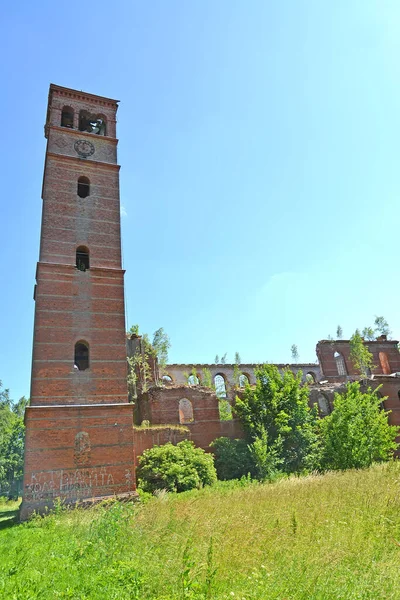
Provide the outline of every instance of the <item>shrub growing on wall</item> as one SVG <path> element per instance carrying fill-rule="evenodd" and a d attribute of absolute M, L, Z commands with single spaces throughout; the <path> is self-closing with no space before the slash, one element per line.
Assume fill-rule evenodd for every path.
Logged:
<path fill-rule="evenodd" d="M 137 474 L 139 485 L 145 492 L 152 492 L 156 490 L 165 489 L 169 491 L 181 492 L 215 483 L 217 479 L 213 456 L 194 446 L 193 442 L 185 440 L 175 445 L 169 443 L 146 450 L 139 459 L 139 466 L 137 470 Z"/>

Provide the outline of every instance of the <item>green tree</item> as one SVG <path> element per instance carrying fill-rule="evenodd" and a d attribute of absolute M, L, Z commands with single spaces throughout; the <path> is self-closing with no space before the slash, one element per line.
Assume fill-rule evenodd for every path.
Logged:
<path fill-rule="evenodd" d="M 369 327 L 364 327 L 361 334 L 364 339 L 370 341 L 375 340 L 376 338 L 375 332 L 373 328 L 368 326 Z"/>
<path fill-rule="evenodd" d="M 220 364 L 224 365 L 226 364 L 226 360 L 227 354 L 226 352 L 221 358 L 220 360 Z"/>
<path fill-rule="evenodd" d="M 362 338 L 358 328 L 353 335 L 350 340 L 350 358 L 352 362 L 354 367 L 363 377 L 367 377 L 371 369 L 373 369 L 373 356 Z"/>
<path fill-rule="evenodd" d="M 336 335 L 337 339 L 341 340 L 343 337 L 343 330 L 341 326 L 339 325 L 337 326 Z"/>
<path fill-rule="evenodd" d="M 215 364 L 219 364 L 219 356 L 218 353 L 215 357 Z"/>
<path fill-rule="evenodd" d="M 21 478 L 23 470 L 24 444 L 25 427 L 24 426 L 24 411 L 29 401 L 23 396 L 16 404 L 12 402 L 8 389 L 4 389 L 0 380 L 0 485 L 10 486 L 13 481 Z"/>
<path fill-rule="evenodd" d="M 377 394 L 377 390 L 368 389 L 366 393 L 361 392 L 359 382 L 348 383 L 345 394 L 335 394 L 333 413 L 321 420 L 320 424 L 322 439 L 322 457 L 321 464 L 324 469 L 344 469 L 369 467 L 374 461 L 386 461 L 390 459 L 398 446 L 395 439 L 399 432 L 399 428 L 388 424 L 388 412 L 381 409 L 382 399 Z"/>
<path fill-rule="evenodd" d="M 254 477 L 257 475 L 256 467 L 247 441 L 243 439 L 233 439 L 225 437 L 221 437 L 214 440 L 210 445 L 215 458 L 215 466 L 217 473 L 218 479 L 223 480 L 238 479 L 249 474 Z"/>
<path fill-rule="evenodd" d="M 166 365 L 168 361 L 168 352 L 171 345 L 169 336 L 166 333 L 163 328 L 159 328 L 159 329 L 155 331 L 153 335 L 152 348 L 153 352 L 157 358 L 158 362 L 161 372 L 165 370 Z"/>
<path fill-rule="evenodd" d="M 388 322 L 386 320 L 383 316 L 375 316 L 375 320 L 374 323 L 376 331 L 381 335 L 385 335 L 389 337 L 390 337 L 391 333 Z"/>
<path fill-rule="evenodd" d="M 170 442 L 161 446 L 154 446 L 150 449 L 144 451 L 140 458 L 137 473 L 139 485 L 144 491 L 151 492 L 164 489 L 171 491 L 181 492 L 206 485 L 212 485 L 217 479 L 213 456 L 194 446 L 193 442 L 185 440 L 175 446 Z"/>
<path fill-rule="evenodd" d="M 292 359 L 294 362 L 298 362 L 299 358 L 299 354 L 297 345 L 295 344 L 294 343 L 291 347 L 291 355 Z"/>
<path fill-rule="evenodd" d="M 213 387 L 211 371 L 207 367 L 203 367 L 205 368 L 202 368 L 202 386 L 207 387 L 212 389 Z"/>
<path fill-rule="evenodd" d="M 316 408 L 310 409 L 308 404 L 309 392 L 308 386 L 303 386 L 301 370 L 296 375 L 288 368 L 281 374 L 275 365 L 263 365 L 256 369 L 256 387 L 246 387 L 242 398 L 236 397 L 235 412 L 241 421 L 246 432 L 255 459 L 260 471 L 272 472 L 278 470 L 290 473 L 316 468 L 318 461 L 319 442 L 317 433 L 318 419 Z"/>

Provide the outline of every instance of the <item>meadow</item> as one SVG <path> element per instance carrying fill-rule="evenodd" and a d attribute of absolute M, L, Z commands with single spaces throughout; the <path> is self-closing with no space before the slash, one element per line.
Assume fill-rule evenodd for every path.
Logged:
<path fill-rule="evenodd" d="M 0 524 L 0 598 L 7 600 L 59 599 L 94 600 L 156 599 L 160 600 L 207 599 L 273 600 L 400 599 L 400 462 L 372 466 L 369 470 L 339 472 L 285 479 L 272 484 L 241 482 L 222 482 L 210 488 L 179 494 L 160 493 L 155 497 L 133 505 L 117 503 L 85 509 L 64 510 L 61 506 L 45 518 L 37 517 L 22 525 Z M 0 505 L 0 515 L 15 511 L 15 505 Z"/>

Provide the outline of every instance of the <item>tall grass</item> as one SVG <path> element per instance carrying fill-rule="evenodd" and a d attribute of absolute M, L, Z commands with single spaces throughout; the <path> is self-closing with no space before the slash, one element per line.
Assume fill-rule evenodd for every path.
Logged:
<path fill-rule="evenodd" d="M 115 504 L 109 508 L 99 507 L 88 510 L 59 511 L 43 519 L 37 518 L 26 524 L 0 531 L 0 598 L 24 600 L 66 598 L 79 600 L 156 599 L 160 600 L 201 599 L 302 599 L 306 600 L 355 599 L 400 599 L 400 463 L 388 463 L 363 471 L 352 471 L 284 480 L 269 485 L 228 483 L 178 495 L 163 494 L 140 506 Z"/>

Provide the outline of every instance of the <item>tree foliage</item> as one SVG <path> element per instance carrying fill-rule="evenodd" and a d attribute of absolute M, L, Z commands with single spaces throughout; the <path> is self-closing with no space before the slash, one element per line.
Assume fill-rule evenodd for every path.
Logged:
<path fill-rule="evenodd" d="M 298 348 L 296 344 L 293 344 L 291 347 L 291 355 L 292 359 L 294 362 L 298 362 L 299 358 L 299 353 Z"/>
<path fill-rule="evenodd" d="M 341 326 L 339 325 L 337 326 L 336 335 L 337 339 L 341 340 L 343 337 L 343 330 Z"/>
<path fill-rule="evenodd" d="M 259 475 L 262 479 L 271 475 L 274 471 L 281 470 L 287 473 L 292 473 L 315 468 L 318 461 L 317 410 L 308 406 L 309 388 L 302 385 L 302 372 L 295 374 L 287 369 L 281 374 L 275 365 L 261 365 L 256 371 L 256 387 L 246 386 L 242 398 L 236 397 L 235 411 L 242 423 L 247 434 L 254 460 L 258 466 Z"/>
<path fill-rule="evenodd" d="M 243 439 L 233 439 L 225 437 L 221 437 L 214 440 L 210 445 L 215 458 L 215 466 L 217 473 L 218 479 L 223 480 L 238 479 L 249 474 L 254 478 L 257 474 L 255 463 L 247 441 Z"/>
<path fill-rule="evenodd" d="M 10 486 L 13 481 L 21 478 L 23 471 L 24 442 L 25 430 L 23 418 L 25 409 L 28 403 L 27 399 L 23 397 L 16 403 L 12 402 L 8 389 L 4 389 L 0 380 L 0 486 Z"/>
<path fill-rule="evenodd" d="M 321 420 L 320 424 L 322 439 L 322 467 L 326 469 L 343 469 L 368 467 L 375 461 L 385 461 L 390 459 L 398 445 L 395 440 L 400 428 L 388 424 L 388 412 L 383 410 L 381 406 L 383 401 L 377 394 L 377 390 L 368 389 L 366 393 L 361 392 L 359 382 L 348 383 L 345 394 L 335 394 L 333 413 Z"/>
<path fill-rule="evenodd" d="M 164 489 L 179 492 L 214 484 L 217 479 L 213 456 L 194 446 L 193 442 L 185 440 L 175 446 L 170 442 L 161 446 L 156 446 L 144 451 L 139 460 L 139 466 L 137 470 L 137 474 L 140 487 L 147 492 Z"/>
<path fill-rule="evenodd" d="M 350 340 L 350 358 L 352 362 L 354 367 L 363 377 L 367 377 L 371 369 L 373 369 L 373 356 L 369 350 L 362 337 L 358 329 L 357 329 L 353 335 Z"/>

